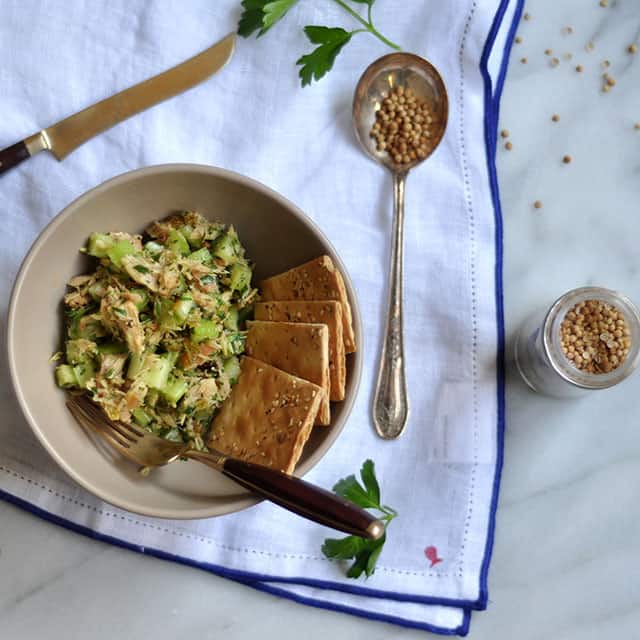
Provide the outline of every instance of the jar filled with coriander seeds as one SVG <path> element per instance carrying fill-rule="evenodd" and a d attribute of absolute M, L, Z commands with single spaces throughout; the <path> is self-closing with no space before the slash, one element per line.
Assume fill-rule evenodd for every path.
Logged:
<path fill-rule="evenodd" d="M 617 384 L 631 375 L 637 367 L 640 360 L 640 313 L 632 301 L 621 293 L 600 287 L 585 287 L 566 292 L 547 310 L 534 314 L 527 319 L 516 336 L 514 347 L 515 364 L 524 381 L 534 390 L 548 395 L 560 397 L 577 397 L 594 390 L 602 390 Z"/>

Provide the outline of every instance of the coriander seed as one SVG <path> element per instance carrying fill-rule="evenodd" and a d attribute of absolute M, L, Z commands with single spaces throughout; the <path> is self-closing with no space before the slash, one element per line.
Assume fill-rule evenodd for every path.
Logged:
<path fill-rule="evenodd" d="M 540 200 L 536 200 L 534 203 L 534 207 L 537 209 L 543 208 L 542 207 L 542 202 Z"/>
<path fill-rule="evenodd" d="M 552 119 L 553 122 L 558 122 L 560 120 L 560 116 L 558 114 L 554 114 L 551 119 Z"/>
<path fill-rule="evenodd" d="M 504 146 L 506 150 L 511 151 L 513 147 L 512 143 L 509 141 L 507 141 Z"/>
<path fill-rule="evenodd" d="M 501 137 L 504 138 L 508 138 L 510 134 L 508 130 L 507 129 L 503 129 L 501 132 Z"/>
<path fill-rule="evenodd" d="M 569 155 L 565 155 L 563 158 L 563 163 L 567 164 L 571 163 L 572 159 L 573 158 Z"/>
<path fill-rule="evenodd" d="M 634 43 L 633 43 L 629 45 L 627 50 L 630 54 L 634 54 L 637 53 L 638 49 L 636 44 Z"/>
<path fill-rule="evenodd" d="M 577 65 L 575 69 L 577 71 L 575 72 L 581 73 L 583 70 L 583 66 L 581 65 Z"/>

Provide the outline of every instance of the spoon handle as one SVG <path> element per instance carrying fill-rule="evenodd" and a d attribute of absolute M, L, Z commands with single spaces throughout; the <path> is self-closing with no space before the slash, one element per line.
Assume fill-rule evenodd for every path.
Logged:
<path fill-rule="evenodd" d="M 394 173 L 394 205 L 392 249 L 389 282 L 388 312 L 376 386 L 373 409 L 374 425 L 379 436 L 385 439 L 394 439 L 400 436 L 405 427 L 408 414 L 408 399 L 405 375 L 403 337 L 403 247 L 404 207 L 405 185 L 408 171 Z"/>

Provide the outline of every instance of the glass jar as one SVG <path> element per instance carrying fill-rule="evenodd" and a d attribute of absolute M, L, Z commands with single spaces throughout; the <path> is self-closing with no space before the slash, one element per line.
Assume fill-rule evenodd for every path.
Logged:
<path fill-rule="evenodd" d="M 630 299 L 618 292 L 599 287 L 585 287 L 566 292 L 546 311 L 535 313 L 525 321 L 515 339 L 514 354 L 516 366 L 523 379 L 533 390 L 556 397 L 578 397 L 591 391 L 605 389 L 617 384 L 631 375 L 640 362 L 640 312 Z M 606 373 L 594 373 L 578 368 L 567 356 L 561 345 L 561 325 L 566 316 L 577 304 L 589 300 L 600 301 L 614 307 L 623 316 L 629 331 L 629 352 L 619 366 Z"/>

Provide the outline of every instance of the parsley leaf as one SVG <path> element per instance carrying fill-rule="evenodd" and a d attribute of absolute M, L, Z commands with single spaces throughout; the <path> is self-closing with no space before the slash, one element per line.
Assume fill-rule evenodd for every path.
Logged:
<path fill-rule="evenodd" d="M 259 35 L 263 34 L 284 16 L 290 8 L 291 8 L 296 4 L 298 0 L 276 0 L 267 3 L 264 7 L 263 27 Z"/>
<path fill-rule="evenodd" d="M 332 67 L 336 57 L 341 50 L 351 39 L 352 33 L 340 28 L 332 28 L 321 26 L 305 26 L 304 32 L 312 43 L 320 45 L 310 53 L 299 58 L 296 64 L 301 66 L 299 73 L 303 87 L 311 83 L 313 79 L 320 80 Z"/>
<path fill-rule="evenodd" d="M 291 7 L 296 4 L 298 0 L 243 0 L 241 4 L 244 9 L 238 25 L 238 33 L 244 37 L 248 37 L 256 31 L 258 31 L 258 36 L 262 35 L 284 16 Z"/>
<path fill-rule="evenodd" d="M 241 4 L 244 9 L 238 25 L 238 34 L 244 37 L 248 37 L 257 30 L 261 29 L 263 25 L 263 20 L 264 14 L 263 9 L 264 5 L 268 3 L 268 0 L 243 0 Z"/>
<path fill-rule="evenodd" d="M 386 531 L 378 540 L 371 540 L 361 537 L 352 535 L 341 539 L 326 539 L 321 549 L 323 554 L 328 558 L 338 560 L 354 560 L 347 572 L 347 577 L 358 578 L 364 573 L 366 577 L 370 577 L 375 571 L 376 564 L 386 540 Z M 375 474 L 374 462 L 367 460 L 363 463 L 360 474 L 364 486 L 352 475 L 341 480 L 332 488 L 338 495 L 364 508 L 372 508 L 380 512 L 380 519 L 385 522 L 385 530 L 388 525 L 397 515 L 393 509 L 380 504 L 380 489 Z"/>

